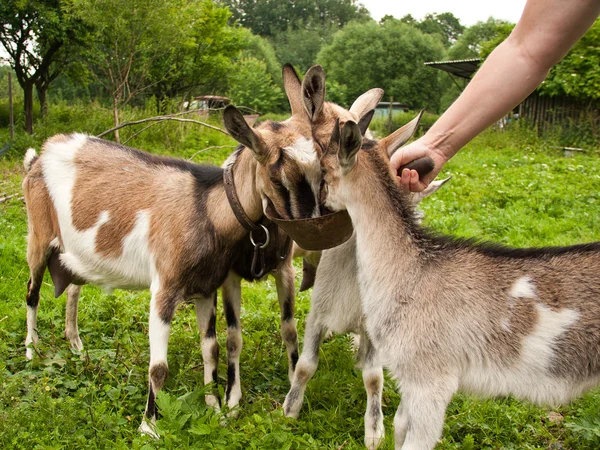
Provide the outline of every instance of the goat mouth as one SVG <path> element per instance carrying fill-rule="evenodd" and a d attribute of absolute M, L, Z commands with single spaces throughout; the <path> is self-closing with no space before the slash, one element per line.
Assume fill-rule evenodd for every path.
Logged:
<path fill-rule="evenodd" d="M 328 209 L 324 207 L 321 208 L 322 215 L 318 217 L 301 219 L 284 219 L 280 217 L 273 206 L 269 202 L 266 207 L 265 214 L 267 218 L 275 223 L 299 245 L 303 249 L 312 251 L 329 249 L 335 247 L 344 243 L 352 236 L 353 228 L 350 217 L 346 210 L 332 212 Z"/>

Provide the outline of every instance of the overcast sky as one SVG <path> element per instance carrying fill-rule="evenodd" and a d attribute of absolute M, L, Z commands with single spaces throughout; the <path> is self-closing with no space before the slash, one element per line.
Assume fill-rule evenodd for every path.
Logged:
<path fill-rule="evenodd" d="M 376 20 L 380 20 L 384 15 L 388 14 L 398 18 L 410 14 L 416 19 L 421 19 L 428 13 L 435 13 L 452 12 L 464 26 L 470 26 L 479 21 L 486 21 L 490 16 L 516 23 L 521 16 L 526 0 L 480 0 L 476 1 L 470 0 L 359 0 L 370 12 L 372 17 Z"/>

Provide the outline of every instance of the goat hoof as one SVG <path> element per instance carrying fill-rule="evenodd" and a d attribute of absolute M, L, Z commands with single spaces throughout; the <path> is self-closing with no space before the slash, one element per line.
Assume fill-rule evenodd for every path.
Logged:
<path fill-rule="evenodd" d="M 138 430 L 141 434 L 146 435 L 155 439 L 159 439 L 160 435 L 156 432 L 154 423 L 149 421 L 145 418 L 144 418 L 138 429 Z"/>
<path fill-rule="evenodd" d="M 239 408 L 236 407 L 235 409 L 232 409 L 224 415 L 219 424 L 223 427 L 228 426 L 231 421 L 232 420 L 236 420 L 239 415 Z"/>
<path fill-rule="evenodd" d="M 376 450 L 381 444 L 384 440 L 383 436 L 378 437 L 372 436 L 365 436 L 365 445 L 368 450 Z"/>
<path fill-rule="evenodd" d="M 82 342 L 79 337 L 78 335 L 77 337 L 72 339 L 70 337 L 69 339 L 71 346 L 72 349 L 80 352 L 83 350 L 83 346 Z"/>
<path fill-rule="evenodd" d="M 299 409 L 295 410 L 290 407 L 287 403 L 287 401 L 285 401 L 283 407 L 284 411 L 284 415 L 289 418 L 297 419 L 299 415 Z"/>
<path fill-rule="evenodd" d="M 220 399 L 215 395 L 209 394 L 210 395 L 205 395 L 205 401 L 207 405 L 208 406 L 214 408 L 215 411 L 218 412 L 220 411 L 221 407 Z"/>
<path fill-rule="evenodd" d="M 26 348 L 26 359 L 30 361 L 33 357 L 33 350 L 30 348 Z"/>
<path fill-rule="evenodd" d="M 239 415 L 239 408 L 236 407 L 236 408 L 230 410 L 226 415 L 226 417 L 232 419 L 236 419 Z"/>

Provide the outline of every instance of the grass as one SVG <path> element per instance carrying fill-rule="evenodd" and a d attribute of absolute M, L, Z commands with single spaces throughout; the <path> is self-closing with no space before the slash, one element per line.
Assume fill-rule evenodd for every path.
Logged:
<path fill-rule="evenodd" d="M 362 449 L 365 396 L 360 372 L 356 370 L 348 336 L 336 336 L 321 346 L 319 370 L 309 384 L 299 420 L 284 419 L 280 408 L 288 389 L 286 352 L 279 336 L 279 316 L 274 281 L 244 285 L 242 319 L 244 343 L 241 359 L 243 397 L 238 417 L 221 424 L 222 417 L 206 407 L 203 398 L 203 376 L 198 332 L 192 306 L 181 304 L 173 323 L 169 348 L 170 377 L 157 401 L 163 416 L 158 424 L 162 437 L 156 442 L 137 433 L 146 401 L 148 352 L 147 331 L 149 296 L 147 292 L 116 291 L 109 295 L 94 287 L 85 287 L 81 297 L 79 324 L 85 350 L 81 354 L 72 352 L 63 336 L 65 298 L 54 299 L 48 276 L 42 289 L 38 322 L 40 342 L 32 362 L 25 361 L 25 295 L 28 273 L 25 258 L 27 225 L 23 202 L 16 198 L 0 205 L 0 448 L 99 448 Z M 576 244 L 600 239 L 600 198 L 598 193 L 600 161 L 593 153 L 566 158 L 525 129 L 503 134 L 486 133 L 462 151 L 446 167 L 445 174 L 452 174 L 454 179 L 433 197 L 423 202 L 427 224 L 441 232 L 486 239 L 516 246 Z M 600 445 L 600 392 L 596 391 L 553 411 L 511 399 L 483 400 L 464 395 L 456 395 L 448 409 L 443 438 L 437 449 L 595 449 Z M 229 140 L 186 126 L 166 125 L 153 136 L 140 137 L 133 145 L 163 153 L 175 153 L 188 157 L 205 146 L 233 145 Z M 22 139 L 0 163 L 0 193 L 19 193 L 22 174 L 21 155 L 27 144 L 39 146 L 40 136 Z M 393 449 L 392 419 L 400 398 L 390 380 L 385 380 L 384 409 L 387 438 L 382 449 Z M 303 293 L 298 296 L 296 313 L 301 337 L 311 295 Z M 216 149 L 198 154 L 195 159 L 219 163 L 229 150 Z M 218 319 L 219 341 L 224 354 L 225 321 L 220 310 Z M 221 356 L 220 389 L 225 386 L 226 363 Z M 86 119 L 67 111 L 64 115 L 84 123 L 78 129 L 85 131 Z"/>

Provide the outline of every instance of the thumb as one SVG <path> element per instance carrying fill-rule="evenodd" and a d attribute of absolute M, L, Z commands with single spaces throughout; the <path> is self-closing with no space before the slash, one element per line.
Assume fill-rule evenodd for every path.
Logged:
<path fill-rule="evenodd" d="M 391 165 L 394 169 L 397 172 L 401 166 L 403 166 L 417 159 L 422 157 L 427 156 L 427 147 L 421 145 L 416 141 L 400 149 L 393 154 L 390 160 Z"/>

